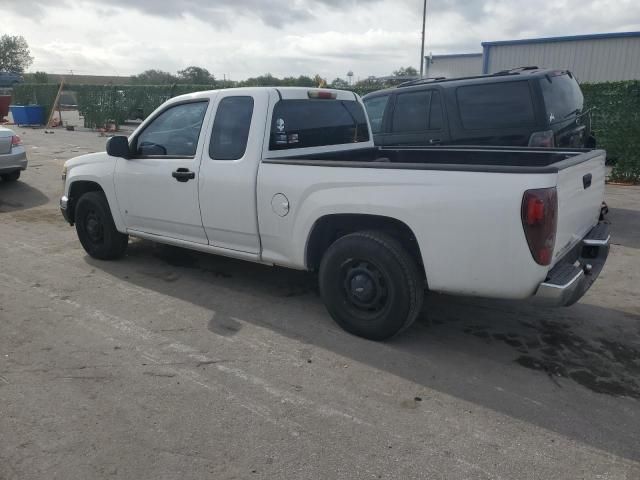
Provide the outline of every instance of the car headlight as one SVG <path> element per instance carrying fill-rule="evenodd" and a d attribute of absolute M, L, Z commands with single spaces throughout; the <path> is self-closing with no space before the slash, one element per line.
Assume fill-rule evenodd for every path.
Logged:
<path fill-rule="evenodd" d="M 67 167 L 68 166 L 64 165 L 62 170 L 62 174 L 61 176 L 63 181 L 66 181 L 67 175 Z"/>

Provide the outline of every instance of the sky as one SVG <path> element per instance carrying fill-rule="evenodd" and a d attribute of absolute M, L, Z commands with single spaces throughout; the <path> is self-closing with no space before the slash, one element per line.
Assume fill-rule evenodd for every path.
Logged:
<path fill-rule="evenodd" d="M 238 80 L 267 73 L 277 76 L 320 75 L 330 81 L 352 70 L 355 79 L 389 74 L 403 66 L 419 67 L 423 0 L 33 0 L 0 0 L 2 19 L 0 34 L 23 35 L 27 41 L 35 59 L 30 71 L 103 75 L 131 75 L 153 68 L 173 72 L 191 65 L 203 66 L 218 78 Z M 481 41 L 640 30 L 640 2 L 636 0 L 466 0 L 428 0 L 426 51 L 436 54 L 481 52 Z"/>

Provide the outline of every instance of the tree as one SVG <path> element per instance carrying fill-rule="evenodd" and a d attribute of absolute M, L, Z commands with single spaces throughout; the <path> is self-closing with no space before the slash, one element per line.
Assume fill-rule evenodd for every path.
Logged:
<path fill-rule="evenodd" d="M 131 83 L 137 85 L 162 85 L 173 84 L 177 83 L 178 79 L 174 74 L 160 70 L 155 69 L 151 69 L 143 72 L 137 75 L 131 76 Z"/>
<path fill-rule="evenodd" d="M 307 87 L 313 87 L 317 86 L 316 81 L 312 78 L 308 76 L 302 75 L 300 75 L 296 81 L 296 86 Z"/>
<path fill-rule="evenodd" d="M 322 88 L 325 88 L 327 85 L 326 79 L 322 78 L 319 74 L 316 74 L 313 79 L 315 86 Z"/>
<path fill-rule="evenodd" d="M 331 86 L 332 88 L 341 89 L 347 88 L 350 86 L 348 82 L 342 78 L 338 77 L 331 82 Z"/>
<path fill-rule="evenodd" d="M 49 83 L 49 78 L 47 73 L 43 71 L 37 71 L 31 75 L 31 80 L 33 83 L 40 84 L 45 84 Z"/>
<path fill-rule="evenodd" d="M 207 69 L 200 67 L 194 66 L 190 66 L 182 70 L 178 71 L 178 78 L 181 83 L 196 85 L 215 85 L 215 78 Z"/>
<path fill-rule="evenodd" d="M 30 49 L 24 37 L 18 36 L 3 35 L 0 38 L 0 71 L 5 71 L 19 73 L 23 73 L 33 62 L 33 58 L 30 54 Z"/>
<path fill-rule="evenodd" d="M 393 75 L 399 77 L 417 77 L 418 75 L 418 71 L 413 67 L 410 66 L 406 67 L 401 67 L 400 69 L 393 72 Z"/>

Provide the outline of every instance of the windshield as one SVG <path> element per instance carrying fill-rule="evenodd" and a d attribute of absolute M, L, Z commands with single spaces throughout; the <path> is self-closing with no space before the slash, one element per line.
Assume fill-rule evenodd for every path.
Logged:
<path fill-rule="evenodd" d="M 574 78 L 567 74 L 550 76 L 540 79 L 540 83 L 545 104 L 548 123 L 551 124 L 561 121 L 571 116 L 582 113 L 584 101 L 583 95 L 577 82 Z"/>

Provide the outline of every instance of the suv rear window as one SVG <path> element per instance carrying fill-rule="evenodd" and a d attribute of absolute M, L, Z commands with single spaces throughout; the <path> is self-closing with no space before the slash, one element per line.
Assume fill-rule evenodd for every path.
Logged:
<path fill-rule="evenodd" d="M 584 98 L 580 88 L 576 80 L 568 75 L 564 74 L 540 79 L 540 83 L 544 99 L 546 110 L 548 120 L 550 124 L 565 119 L 570 116 L 582 112 L 584 102 Z"/>
<path fill-rule="evenodd" d="M 369 131 L 365 112 L 361 104 L 355 101 L 331 100 L 308 100 L 282 100 L 277 103 L 274 108 L 270 139 L 270 150 L 278 150 L 365 142 L 369 140 Z"/>
<path fill-rule="evenodd" d="M 461 120 L 465 129 L 486 129 L 530 126 L 535 123 L 533 104 L 528 81 L 517 81 L 459 87 L 456 92 Z"/>

